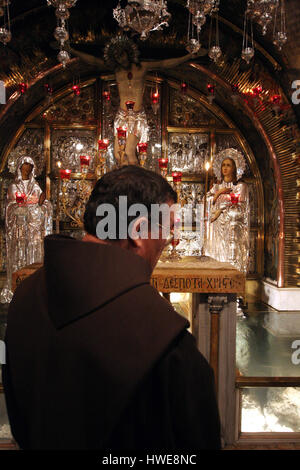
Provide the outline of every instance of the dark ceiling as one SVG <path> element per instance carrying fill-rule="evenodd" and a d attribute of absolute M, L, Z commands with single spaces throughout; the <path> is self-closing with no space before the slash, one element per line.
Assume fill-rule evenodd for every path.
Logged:
<path fill-rule="evenodd" d="M 36 47 L 42 48 L 46 53 L 52 55 L 48 45 L 53 39 L 53 31 L 56 21 L 53 7 L 48 7 L 46 0 L 26 0 L 26 2 L 18 0 L 11 0 L 10 10 L 11 14 L 13 39 L 6 47 L 17 55 L 21 53 L 29 53 Z M 112 9 L 118 4 L 117 0 L 105 1 L 101 0 L 78 0 L 76 6 L 70 9 L 71 15 L 69 21 L 72 43 L 72 34 L 85 36 L 89 30 L 95 33 L 97 41 L 101 43 L 101 36 L 117 31 L 117 24 L 112 15 Z M 287 26 L 290 40 L 281 54 L 273 45 L 271 34 L 263 38 L 259 26 L 255 28 L 255 39 L 282 65 L 288 68 L 300 68 L 300 30 L 299 26 L 300 14 L 300 0 L 286 0 L 287 12 Z M 163 32 L 155 32 L 151 34 L 149 43 L 164 41 L 171 38 L 175 40 L 184 41 L 187 27 L 187 9 L 185 8 L 186 0 L 168 0 L 168 8 L 172 15 L 171 28 L 164 28 Z M 245 10 L 246 0 L 221 0 L 220 7 L 220 16 L 243 30 L 243 15 Z M 208 24 L 203 29 L 201 39 L 204 45 L 207 38 Z M 221 21 L 221 31 L 225 27 Z M 126 4 L 126 0 L 121 3 Z"/>
<path fill-rule="evenodd" d="M 12 41 L 6 46 L 0 45 L 0 76 L 7 76 L 13 71 L 18 70 L 32 72 L 34 64 L 38 68 L 47 59 L 47 65 L 55 65 L 57 52 L 53 46 L 55 42 L 53 32 L 56 25 L 56 19 L 53 7 L 47 7 L 47 0 L 11 0 L 10 10 L 12 21 Z M 287 28 L 289 40 L 281 52 L 273 45 L 271 32 L 264 37 L 259 26 L 255 26 L 254 35 L 257 42 L 275 61 L 270 60 L 262 53 L 262 49 L 257 51 L 255 60 L 250 67 L 259 62 L 263 68 L 267 69 L 282 86 L 287 96 L 291 96 L 291 81 L 300 78 L 300 0 L 286 0 L 287 16 Z M 71 45 L 91 53 L 101 55 L 105 43 L 109 37 L 117 32 L 117 24 L 112 15 L 112 9 L 118 4 L 117 0 L 106 1 L 98 0 L 78 0 L 76 6 L 70 9 L 69 29 Z M 186 0 L 168 0 L 168 8 L 173 17 L 169 28 L 165 28 L 160 32 L 152 32 L 148 40 L 144 42 L 138 41 L 142 58 L 147 59 L 177 56 L 186 53 L 184 45 L 187 31 L 187 17 Z M 242 37 L 238 29 L 243 30 L 243 17 L 247 0 L 220 0 L 220 40 L 222 49 L 227 62 L 231 63 L 240 56 L 242 44 Z M 201 34 L 201 40 L 203 47 L 208 47 L 209 28 L 208 21 Z M 210 61 L 205 57 L 198 62 L 211 67 Z M 273 64 L 279 63 L 279 71 Z M 247 68 L 246 64 L 242 63 L 240 67 Z M 122 0 L 121 4 L 126 5 L 126 0 Z M 300 113 L 296 108 L 296 114 Z"/>

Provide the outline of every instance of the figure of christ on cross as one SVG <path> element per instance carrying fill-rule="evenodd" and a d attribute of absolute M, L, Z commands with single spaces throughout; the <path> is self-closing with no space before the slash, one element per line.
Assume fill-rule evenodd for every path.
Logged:
<path fill-rule="evenodd" d="M 136 154 L 136 147 L 138 142 L 146 142 L 148 139 L 148 128 L 146 116 L 143 106 L 143 98 L 146 74 L 152 70 L 166 69 L 175 67 L 193 58 L 205 55 L 207 51 L 202 49 L 198 52 L 194 54 L 190 54 L 177 58 L 160 60 L 160 61 L 139 62 L 138 56 L 139 54 L 137 47 L 133 41 L 121 34 L 114 38 L 106 45 L 104 53 L 104 59 L 88 54 L 70 48 L 70 52 L 84 61 L 89 64 L 97 67 L 102 70 L 110 70 L 114 72 L 116 78 L 120 101 L 120 108 L 115 118 L 114 125 L 115 132 L 114 153 L 116 159 L 119 165 L 124 162 L 120 162 L 119 144 L 116 134 L 116 128 L 128 122 L 128 111 L 125 103 L 128 101 L 134 101 L 134 110 L 130 118 L 130 126 L 127 125 L 127 137 L 125 150 L 125 163 L 130 164 L 138 164 L 138 160 Z"/>

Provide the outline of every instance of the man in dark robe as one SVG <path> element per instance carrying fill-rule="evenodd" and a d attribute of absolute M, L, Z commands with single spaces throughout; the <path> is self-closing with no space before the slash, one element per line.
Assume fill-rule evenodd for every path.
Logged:
<path fill-rule="evenodd" d="M 120 238 L 119 216 L 124 221 L 124 213 L 119 213 L 119 196 L 127 196 L 128 207 L 139 202 L 150 210 L 152 204 L 174 204 L 177 197 L 171 186 L 159 175 L 137 166 L 126 166 L 103 176 L 97 183 L 88 201 L 84 218 L 86 236 L 80 241 L 66 236 L 52 235 L 46 237 L 44 266 L 19 285 L 10 305 L 6 338 L 7 363 L 3 368 L 3 378 L 7 407 L 13 436 L 22 449 L 146 449 L 151 450 L 220 449 L 220 426 L 212 370 L 197 348 L 194 337 L 186 330 L 190 324 L 149 284 L 151 273 L 166 243 L 163 225 L 158 224 L 156 236 L 141 237 L 142 218 L 128 217 L 128 222 L 138 235 Z M 109 204 L 116 209 L 117 239 L 99 239 L 98 223 L 105 219 L 99 208 Z M 171 213 L 171 228 L 175 222 Z"/>

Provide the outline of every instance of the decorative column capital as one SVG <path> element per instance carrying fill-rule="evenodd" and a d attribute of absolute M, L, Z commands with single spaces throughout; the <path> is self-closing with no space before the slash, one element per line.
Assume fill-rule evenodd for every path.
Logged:
<path fill-rule="evenodd" d="M 224 306 L 224 305 L 228 303 L 228 299 L 227 296 L 209 296 L 208 299 L 209 309 L 209 313 L 212 314 L 220 314 Z"/>

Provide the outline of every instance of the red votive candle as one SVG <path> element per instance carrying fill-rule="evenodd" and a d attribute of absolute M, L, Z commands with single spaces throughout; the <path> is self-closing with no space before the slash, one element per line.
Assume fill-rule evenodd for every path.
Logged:
<path fill-rule="evenodd" d="M 173 172 L 172 174 L 174 184 L 175 183 L 177 183 L 182 181 L 182 172 Z"/>
<path fill-rule="evenodd" d="M 72 88 L 73 92 L 75 96 L 79 96 L 80 94 L 80 86 L 78 85 L 73 85 Z"/>
<path fill-rule="evenodd" d="M 118 129 L 117 127 L 117 132 L 118 138 L 122 138 L 126 139 L 127 129 L 128 128 L 119 127 Z"/>
<path fill-rule="evenodd" d="M 188 93 L 187 92 L 188 87 L 186 83 L 184 81 L 182 84 L 181 82 L 180 89 L 181 87 L 181 92 L 184 94 Z"/>
<path fill-rule="evenodd" d="M 168 165 L 168 158 L 159 158 L 158 160 L 160 170 L 161 169 L 167 169 Z"/>
<path fill-rule="evenodd" d="M 25 83 L 23 82 L 18 85 L 19 91 L 21 94 L 25 94 L 28 88 L 28 85 Z"/>
<path fill-rule="evenodd" d="M 110 93 L 109 91 L 103 91 L 102 95 L 104 100 L 104 101 L 109 102 L 111 98 Z"/>
<path fill-rule="evenodd" d="M 104 150 L 106 151 L 108 147 L 109 143 L 109 140 L 107 139 L 100 139 L 98 142 L 98 146 L 99 150 Z"/>
<path fill-rule="evenodd" d="M 281 103 L 281 95 L 273 95 L 271 98 L 272 103 L 278 105 Z"/>
<path fill-rule="evenodd" d="M 50 86 L 52 85 L 46 84 L 45 83 L 44 87 L 47 94 L 52 95 L 53 93 L 53 88 Z"/>
<path fill-rule="evenodd" d="M 16 198 L 16 202 L 19 204 L 23 204 L 24 203 L 26 198 L 26 194 L 24 193 L 20 193 L 16 192 L 15 194 Z"/>
<path fill-rule="evenodd" d="M 231 204 L 236 205 L 234 204 L 238 204 L 240 195 L 239 194 L 231 193 L 230 192 Z"/>
<path fill-rule="evenodd" d="M 154 92 L 153 92 L 151 96 L 152 104 L 158 104 L 159 102 L 159 98 L 160 96 L 158 91 Z"/>
<path fill-rule="evenodd" d="M 255 96 L 259 96 L 262 92 L 262 87 L 260 86 L 256 86 L 258 87 L 255 87 L 252 91 Z"/>
<path fill-rule="evenodd" d="M 69 180 L 71 175 L 71 170 L 67 169 L 60 169 L 60 177 L 63 181 L 65 179 Z"/>
<path fill-rule="evenodd" d="M 130 100 L 125 102 L 126 106 L 126 107 L 128 111 L 133 110 L 135 103 L 135 102 Z"/>
<path fill-rule="evenodd" d="M 89 166 L 90 160 L 90 156 L 80 156 L 80 164 L 83 166 Z"/>
<path fill-rule="evenodd" d="M 139 143 L 137 144 L 138 150 L 138 152 L 141 153 L 147 153 L 148 143 Z"/>

